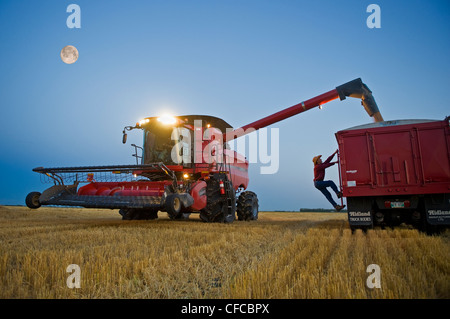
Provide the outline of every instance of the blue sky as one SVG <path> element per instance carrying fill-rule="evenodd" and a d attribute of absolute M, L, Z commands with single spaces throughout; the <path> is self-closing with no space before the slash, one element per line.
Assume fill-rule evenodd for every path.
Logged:
<path fill-rule="evenodd" d="M 385 119 L 441 119 L 450 114 L 450 36 L 450 3 L 446 1 L 262 1 L 92 1 L 40 1 L 0 0 L 0 107 L 1 153 L 0 204 L 23 204 L 28 191 L 43 191 L 49 184 L 41 184 L 38 174 L 31 171 L 35 167 L 122 164 L 133 163 L 131 143 L 141 144 L 140 132 L 130 133 L 128 145 L 121 144 L 122 129 L 143 117 L 159 115 L 167 111 L 176 114 L 205 114 L 217 116 L 238 127 L 330 90 L 339 85 L 359 77 L 370 87 Z M 279 129 L 280 168 L 275 175 L 261 175 L 259 163 L 251 165 L 249 188 L 259 194 L 260 210 L 297 210 L 302 207 L 330 207 L 323 195 L 313 187 L 313 156 L 331 154 L 337 147 L 334 133 L 342 129 L 371 122 L 357 99 L 327 103 L 322 110 L 315 109 L 270 126 Z M 66 7 L 73 2 L 81 7 L 81 29 L 68 29 Z M 373 2 L 381 7 L 381 29 L 368 29 L 366 7 Z M 59 57 L 60 49 L 69 44 L 76 46 L 81 56 L 73 65 L 64 64 Z M 327 179 L 338 180 L 337 166 L 327 169 Z"/>

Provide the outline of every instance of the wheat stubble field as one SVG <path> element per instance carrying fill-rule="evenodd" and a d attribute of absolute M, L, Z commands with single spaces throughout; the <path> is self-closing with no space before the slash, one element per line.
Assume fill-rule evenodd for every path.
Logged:
<path fill-rule="evenodd" d="M 0 208 L 0 298 L 276 298 L 450 298 L 450 232 L 435 236 L 428 236 L 406 227 L 385 230 L 377 229 L 352 234 L 344 213 L 289 213 L 261 212 L 259 221 L 227 224 L 208 224 L 201 222 L 194 213 L 188 221 L 172 221 L 162 212 L 158 220 L 142 221 L 122 221 L 117 211 L 88 209 L 43 207 L 37 210 L 10 206 Z M 366 269 L 369 264 L 379 264 L 381 288 L 368 288 L 365 283 L 369 274 Z M 81 268 L 80 282 L 81 288 L 68 289 L 66 281 L 70 274 L 65 269 L 73 263 Z"/>

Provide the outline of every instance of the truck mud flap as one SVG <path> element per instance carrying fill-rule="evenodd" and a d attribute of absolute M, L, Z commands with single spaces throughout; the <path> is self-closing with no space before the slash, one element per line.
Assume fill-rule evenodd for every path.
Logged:
<path fill-rule="evenodd" d="M 427 195 L 424 200 L 427 222 L 432 225 L 450 225 L 450 194 L 434 194 L 432 195 Z"/>
<path fill-rule="evenodd" d="M 348 221 L 351 226 L 373 226 L 373 220 L 372 211 L 373 201 L 365 198 L 351 198 L 347 197 L 348 215 Z"/>

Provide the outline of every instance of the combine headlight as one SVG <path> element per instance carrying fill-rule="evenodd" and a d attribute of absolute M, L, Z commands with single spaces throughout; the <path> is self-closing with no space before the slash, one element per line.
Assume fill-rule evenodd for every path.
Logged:
<path fill-rule="evenodd" d="M 176 123 L 177 121 L 178 120 L 174 117 L 169 115 L 164 115 L 162 116 L 157 118 L 157 122 L 158 121 L 163 124 L 168 125 L 172 125 Z"/>
<path fill-rule="evenodd" d="M 138 122 L 139 126 L 141 126 L 150 122 L 150 119 L 146 118 L 148 119 L 143 119 Z"/>

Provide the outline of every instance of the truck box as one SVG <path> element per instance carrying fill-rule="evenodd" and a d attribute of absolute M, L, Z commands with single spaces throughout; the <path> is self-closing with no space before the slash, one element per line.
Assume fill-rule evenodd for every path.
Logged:
<path fill-rule="evenodd" d="M 359 225 L 373 225 L 378 220 L 384 223 L 388 220 L 393 220 L 414 222 L 414 218 L 423 219 L 425 214 L 428 223 L 433 225 L 450 224 L 450 130 L 449 122 L 450 116 L 443 120 L 405 120 L 387 121 L 358 126 L 343 130 L 336 133 L 336 137 L 339 147 L 341 186 L 348 205 L 350 224 Z"/>

